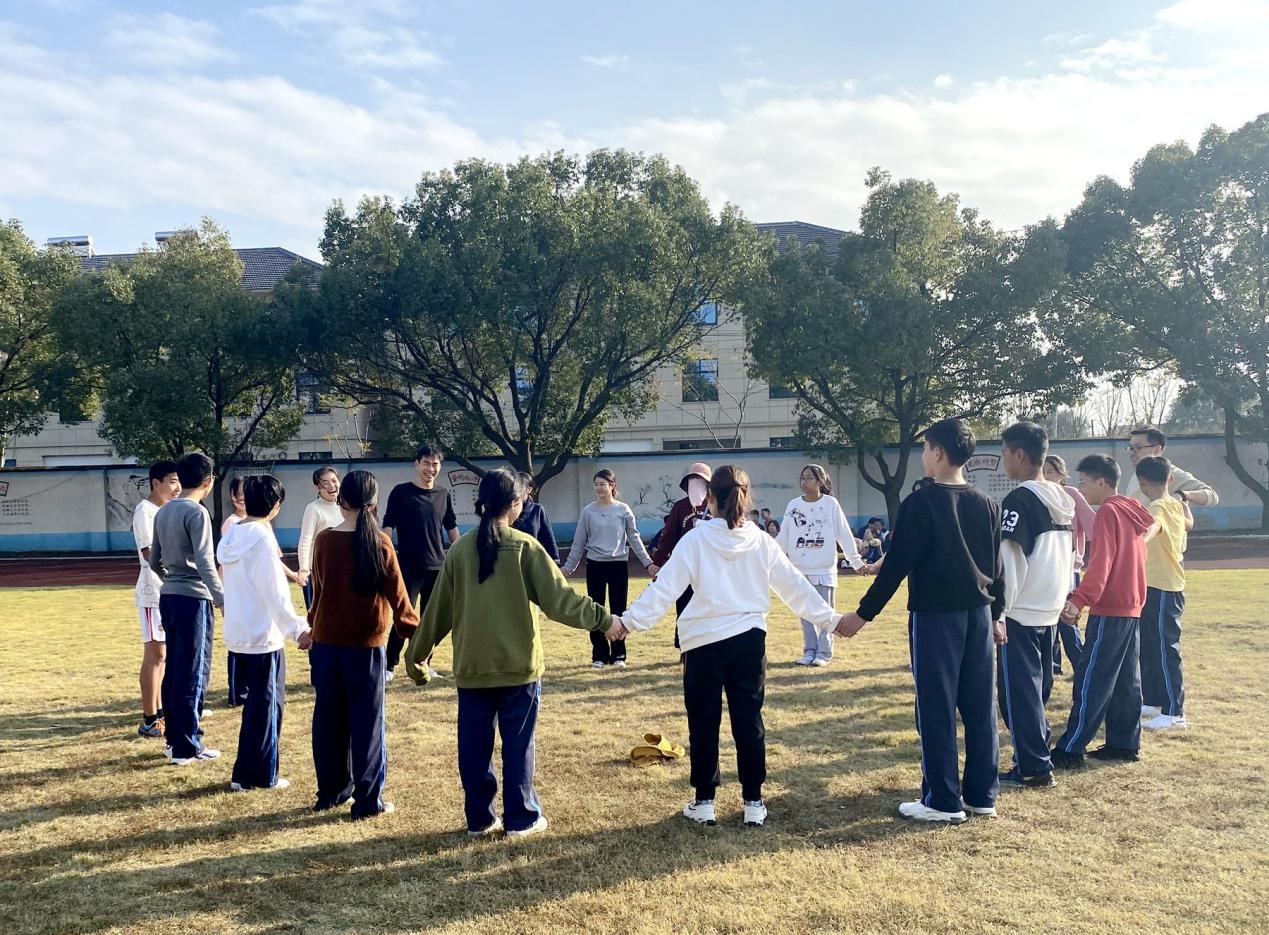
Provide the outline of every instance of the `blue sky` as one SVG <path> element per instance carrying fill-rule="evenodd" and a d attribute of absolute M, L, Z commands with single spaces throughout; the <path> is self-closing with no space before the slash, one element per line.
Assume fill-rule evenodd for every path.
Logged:
<path fill-rule="evenodd" d="M 326 205 L 370 193 L 405 197 L 420 174 L 474 155 L 508 162 L 522 154 L 613 146 L 663 152 L 695 176 L 713 202 L 734 201 L 754 220 L 800 219 L 840 227 L 854 227 L 869 165 L 930 179 L 1002 225 L 1014 227 L 1071 209 L 1087 181 L 1100 172 L 1125 177 L 1133 161 L 1155 142 L 1196 138 L 1209 123 L 1237 126 L 1269 108 L 1269 3 L 1247 0 L 1013 2 L 759 3 L 532 4 L 389 0 L 264 0 L 211 4 L 32 0 L 0 8 L 0 216 L 21 218 L 31 238 L 92 232 L 99 252 L 131 251 L 160 231 L 216 217 L 242 246 L 281 245 L 314 257 Z"/>

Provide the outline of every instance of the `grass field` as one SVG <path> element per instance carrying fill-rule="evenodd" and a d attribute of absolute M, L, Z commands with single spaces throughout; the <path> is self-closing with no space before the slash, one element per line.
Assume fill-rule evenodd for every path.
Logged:
<path fill-rule="evenodd" d="M 0 599 L 0 932 L 312 932 L 1096 932 L 1265 931 L 1269 877 L 1269 757 L 1263 735 L 1269 662 L 1269 570 L 1192 573 L 1185 636 L 1189 731 L 1146 738 L 1140 764 L 1092 767 L 1046 792 L 1003 792 L 998 819 L 976 819 L 954 829 L 913 826 L 896 817 L 895 805 L 915 792 L 920 773 L 902 613 L 890 611 L 840 649 L 832 668 L 808 671 L 791 664 L 801 649 L 797 622 L 783 608 L 770 619 L 767 720 L 770 820 L 765 829 L 742 828 L 732 746 L 725 738 L 719 827 L 693 827 L 677 814 L 689 794 L 686 761 L 638 770 L 625 757 L 646 730 L 687 742 L 679 675 L 668 625 L 630 640 L 630 669 L 592 673 L 585 634 L 546 624 L 548 666 L 538 733 L 538 786 L 552 829 L 533 840 L 470 842 L 462 833 L 461 793 L 455 768 L 455 695 L 451 682 L 418 689 L 401 679 L 389 687 L 389 796 L 399 811 L 366 823 L 308 811 L 314 789 L 308 739 L 312 700 L 304 657 L 292 648 L 281 766 L 290 790 L 237 795 L 227 792 L 239 718 L 225 707 L 224 652 L 217 643 L 206 740 L 226 753 L 220 761 L 182 769 L 165 765 L 160 742 L 137 737 L 137 628 L 130 589 L 8 590 Z M 1058 731 L 1069 705 L 1069 676 L 1056 686 L 1050 716 Z M 837 604 L 847 607 L 864 582 L 844 577 Z M 436 656 L 442 672 L 448 668 L 448 643 Z"/>

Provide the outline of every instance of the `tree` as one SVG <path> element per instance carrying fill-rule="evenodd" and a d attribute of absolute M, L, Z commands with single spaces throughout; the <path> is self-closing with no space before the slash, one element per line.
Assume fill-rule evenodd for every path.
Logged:
<path fill-rule="evenodd" d="M 385 198 L 363 200 L 351 216 L 338 203 L 328 212 L 322 250 L 327 263 L 319 296 L 309 309 L 311 364 L 338 391 L 361 403 L 382 403 L 392 410 L 391 420 L 414 422 L 406 434 L 438 440 L 469 468 L 474 455 L 497 454 L 542 484 L 561 471 L 570 455 L 597 453 L 607 420 L 616 413 L 634 419 L 654 404 L 656 370 L 691 351 L 707 328 L 699 311 L 708 303 L 728 301 L 759 258 L 760 244 L 751 226 L 729 205 L 715 217 L 693 180 L 662 158 L 599 150 L 584 159 L 553 154 L 502 166 L 474 159 L 422 177 L 413 198 L 398 206 Z"/>
<path fill-rule="evenodd" d="M 120 454 L 150 460 L 202 450 L 217 464 L 214 509 L 217 531 L 222 519 L 221 482 L 235 464 L 282 445 L 297 435 L 303 415 L 296 388 L 297 336 L 285 312 L 274 309 L 272 302 L 243 288 L 243 267 L 226 234 L 207 219 L 199 231 L 186 231 L 165 241 L 157 250 L 143 250 L 134 261 L 86 275 L 67 288 L 55 312 L 55 323 L 64 343 L 100 374 L 99 390 L 102 400 L 102 434 Z"/>
<path fill-rule="evenodd" d="M 52 323 L 52 310 L 59 294 L 79 270 L 78 259 L 67 251 L 37 250 L 15 219 L 0 224 L 0 464 L 10 436 L 38 432 L 50 411 L 63 404 L 82 405 L 87 395 L 87 388 L 61 352 Z"/>
<path fill-rule="evenodd" d="M 1053 299 L 1062 280 L 1064 253 L 1055 225 L 1046 222 L 1018 235 L 998 232 L 969 209 L 961 210 L 955 195 L 940 195 L 932 183 L 910 179 L 892 182 L 888 174 L 874 168 L 866 180 L 871 191 L 862 210 L 860 232 L 844 236 L 834 257 L 820 244 L 788 249 L 772 261 L 769 274 L 750 291 L 743 302 L 755 375 L 791 388 L 798 398 L 799 440 L 804 447 L 844 458 L 857 457 L 862 478 L 885 496 L 892 523 L 906 485 L 908 456 L 928 425 L 942 418 L 999 419 L 1010 400 L 1025 394 L 1042 412 L 1079 395 L 1085 381 L 1065 347 L 1053 341 L 1060 315 Z M 898 446 L 893 466 L 884 455 L 885 445 Z"/>
<path fill-rule="evenodd" d="M 1269 116 L 1265 113 L 1232 134 L 1214 126 L 1205 132 L 1196 150 L 1182 142 L 1155 146 L 1134 166 L 1128 187 L 1102 176 L 1088 186 L 1082 203 L 1067 218 L 1062 231 L 1068 247 L 1072 299 L 1079 307 L 1078 326 L 1073 336 L 1088 367 L 1127 373 L 1171 361 L 1179 378 L 1218 404 L 1223 412 L 1227 464 L 1263 504 L 1261 529 L 1269 530 L 1269 484 L 1244 465 L 1237 446 L 1239 436 L 1264 443 L 1269 437 Z"/>

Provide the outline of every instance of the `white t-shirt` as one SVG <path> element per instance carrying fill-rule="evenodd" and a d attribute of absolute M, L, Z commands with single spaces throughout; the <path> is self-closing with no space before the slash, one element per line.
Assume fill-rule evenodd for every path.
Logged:
<path fill-rule="evenodd" d="M 835 587 L 837 579 L 835 543 L 840 545 L 849 564 L 857 571 L 863 564 L 852 531 L 838 501 L 832 495 L 824 495 L 812 503 L 801 497 L 794 498 L 787 506 L 777 541 L 795 567 L 801 571 L 812 584 Z"/>
<path fill-rule="evenodd" d="M 142 499 L 135 508 L 132 519 L 132 529 L 140 565 L 140 571 L 135 590 L 136 606 L 143 608 L 151 608 L 158 607 L 161 584 L 161 579 L 152 571 L 142 550 L 151 547 L 153 541 L 154 521 L 159 508 L 148 499 Z"/>

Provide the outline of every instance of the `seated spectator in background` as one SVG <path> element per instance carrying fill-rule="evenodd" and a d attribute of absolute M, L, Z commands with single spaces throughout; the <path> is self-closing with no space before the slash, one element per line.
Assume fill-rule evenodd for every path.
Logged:
<path fill-rule="evenodd" d="M 857 537 L 860 544 L 860 551 L 865 561 L 869 563 L 873 563 L 881 558 L 884 551 L 887 532 L 884 519 L 873 516 L 858 532 Z"/>
<path fill-rule="evenodd" d="M 773 519 L 772 511 L 768 508 L 763 508 L 759 511 L 761 524 L 764 528 L 769 521 Z"/>
<path fill-rule="evenodd" d="M 755 524 L 761 527 L 763 523 L 759 510 L 751 510 L 749 513 L 749 520 Z"/>
<path fill-rule="evenodd" d="M 781 523 L 773 518 L 769 518 L 766 522 L 765 527 L 767 533 L 773 537 L 778 537 L 781 527 Z"/>

